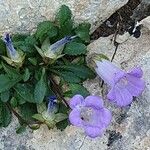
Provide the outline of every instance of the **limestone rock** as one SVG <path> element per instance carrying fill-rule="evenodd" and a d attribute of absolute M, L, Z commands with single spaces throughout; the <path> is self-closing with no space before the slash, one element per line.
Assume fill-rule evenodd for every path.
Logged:
<path fill-rule="evenodd" d="M 2 33 L 8 31 L 16 33 L 17 32 L 21 33 L 19 32 L 25 33 L 34 29 L 38 23 L 44 20 L 54 20 L 55 14 L 58 9 L 62 4 L 67 4 L 65 5 L 69 6 L 73 13 L 76 23 L 83 22 L 87 21 L 88 22 L 92 24 L 91 32 L 92 31 L 93 31 L 103 22 L 111 15 L 117 10 L 128 2 L 128 0 L 1 0 L 0 3 L 0 33 Z"/>

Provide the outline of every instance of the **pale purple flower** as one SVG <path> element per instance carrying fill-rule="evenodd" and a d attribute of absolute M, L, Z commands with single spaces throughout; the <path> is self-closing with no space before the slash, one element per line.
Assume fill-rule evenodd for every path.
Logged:
<path fill-rule="evenodd" d="M 17 53 L 14 47 L 10 36 L 9 33 L 6 33 L 2 39 L 5 43 L 6 45 L 7 51 L 10 58 L 14 58 L 15 57 Z"/>
<path fill-rule="evenodd" d="M 103 100 L 98 96 L 89 96 L 84 99 L 81 95 L 76 95 L 71 98 L 69 106 L 70 106 L 72 110 L 69 115 L 69 119 L 71 123 L 72 124 L 78 127 L 80 127 L 84 129 L 86 134 L 90 137 L 94 138 L 98 136 L 101 136 L 102 134 L 110 123 L 112 117 L 110 111 L 104 107 L 103 102 Z"/>
<path fill-rule="evenodd" d="M 51 45 L 50 48 L 51 51 L 55 51 L 53 52 L 60 50 L 58 49 L 64 46 L 64 45 L 68 43 L 72 40 L 78 36 L 67 36 L 63 38 Z"/>
<path fill-rule="evenodd" d="M 138 96 L 141 94 L 145 87 L 145 83 L 144 80 L 141 79 L 143 74 L 143 73 L 140 67 L 135 68 L 131 70 L 128 72 L 126 72 L 117 67 L 111 62 L 107 60 L 103 60 L 101 61 L 96 61 L 97 68 L 95 69 L 97 73 L 104 81 L 106 83 L 110 86 L 110 90 L 107 96 L 108 99 L 113 102 L 117 105 L 121 107 L 129 105 L 132 101 L 134 96 Z"/>

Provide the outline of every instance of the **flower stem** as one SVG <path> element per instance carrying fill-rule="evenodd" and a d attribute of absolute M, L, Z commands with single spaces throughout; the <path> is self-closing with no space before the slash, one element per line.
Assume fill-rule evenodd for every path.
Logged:
<path fill-rule="evenodd" d="M 51 82 L 53 86 L 52 85 L 53 91 L 59 99 L 61 99 L 65 106 L 69 108 L 69 104 L 67 102 L 64 98 L 62 94 L 62 91 L 52 77 L 49 78 L 49 79 Z"/>

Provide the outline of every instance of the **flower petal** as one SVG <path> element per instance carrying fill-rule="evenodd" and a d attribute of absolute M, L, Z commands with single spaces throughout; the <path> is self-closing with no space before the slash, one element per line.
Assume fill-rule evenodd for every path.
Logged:
<path fill-rule="evenodd" d="M 108 109 L 104 108 L 100 110 L 100 113 L 99 113 L 102 125 L 106 128 L 110 123 L 112 118 L 112 114 L 111 113 Z"/>
<path fill-rule="evenodd" d="M 107 95 L 107 98 L 112 101 L 114 101 L 116 97 L 115 94 L 115 92 L 114 87 L 112 88 L 111 89 Z"/>
<path fill-rule="evenodd" d="M 127 106 L 128 105 L 132 102 L 133 98 L 129 91 L 125 88 L 121 88 L 123 89 L 116 87 L 115 88 L 115 93 L 116 97 L 115 101 L 116 105 L 120 106 L 121 107 Z"/>
<path fill-rule="evenodd" d="M 139 67 L 135 67 L 137 68 L 132 68 L 134 69 L 130 70 L 128 74 L 138 78 L 141 78 L 143 76 L 143 72 L 141 68 Z"/>
<path fill-rule="evenodd" d="M 99 109 L 103 108 L 103 101 L 101 97 L 99 96 L 89 96 L 85 98 L 85 106 L 88 107 L 93 107 L 97 109 Z"/>
<path fill-rule="evenodd" d="M 69 115 L 69 120 L 71 124 L 77 126 L 78 127 L 82 127 L 83 126 L 82 123 L 83 122 L 80 115 L 80 111 L 79 110 L 75 108 L 75 109 L 72 110 Z"/>
<path fill-rule="evenodd" d="M 82 104 L 82 103 L 84 100 L 83 96 L 79 95 L 77 95 L 73 96 L 70 100 L 69 105 L 71 109 L 73 109 L 78 105 Z"/>
<path fill-rule="evenodd" d="M 128 75 L 127 78 L 128 82 L 139 89 L 141 92 L 140 93 L 144 90 L 145 86 L 145 84 L 144 80 L 138 78 L 131 75 Z"/>
<path fill-rule="evenodd" d="M 131 81 L 129 82 L 128 83 L 126 87 L 133 97 L 134 96 L 139 96 L 143 91 L 145 87 L 145 82 L 141 79 L 137 78 L 137 82 L 141 82 L 137 84 L 141 86 L 137 86 L 133 83 Z"/>
<path fill-rule="evenodd" d="M 85 132 L 89 137 L 94 138 L 95 138 L 102 135 L 103 131 L 103 129 L 98 127 L 90 126 L 86 126 L 84 127 L 85 131 Z"/>

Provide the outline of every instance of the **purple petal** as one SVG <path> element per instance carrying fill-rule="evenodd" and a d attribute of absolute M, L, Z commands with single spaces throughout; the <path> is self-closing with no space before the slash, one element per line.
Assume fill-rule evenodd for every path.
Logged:
<path fill-rule="evenodd" d="M 129 82 L 135 86 L 136 87 L 140 89 L 141 89 L 141 93 L 144 89 L 145 87 L 145 82 L 143 80 L 133 76 L 129 75 L 127 77 L 128 82 Z"/>
<path fill-rule="evenodd" d="M 133 76 L 136 77 L 141 78 L 143 76 L 143 72 L 141 68 L 139 67 L 135 67 L 137 68 L 132 68 L 134 69 L 130 70 L 128 74 Z"/>
<path fill-rule="evenodd" d="M 134 96 L 139 96 L 143 91 L 145 87 L 145 82 L 141 79 L 137 78 L 137 82 L 141 82 L 137 84 L 139 85 L 140 83 L 140 86 L 135 86 L 137 85 L 131 82 L 132 81 L 128 82 L 128 83 L 126 87 L 133 97 Z"/>
<path fill-rule="evenodd" d="M 126 73 L 122 71 L 118 72 L 117 72 L 114 77 L 114 79 L 115 83 L 116 83 L 124 77 L 126 76 Z"/>
<path fill-rule="evenodd" d="M 123 75 L 124 77 L 124 71 L 123 71 L 119 68 L 114 65 L 114 64 L 109 61 L 105 60 L 101 60 L 103 61 L 98 61 L 96 62 L 97 68 L 95 68 L 95 69 L 97 73 L 104 81 L 106 83 L 111 86 L 114 86 L 115 82 L 119 80 L 118 79 L 122 77 Z"/>
<path fill-rule="evenodd" d="M 85 126 L 85 128 L 84 126 L 85 132 L 89 137 L 94 138 L 95 138 L 102 135 L 103 131 L 103 129 L 98 127 L 89 126 Z"/>
<path fill-rule="evenodd" d="M 77 95 L 73 96 L 70 100 L 69 105 L 71 109 L 73 109 L 78 105 L 82 104 L 84 100 L 83 96 L 80 95 Z"/>
<path fill-rule="evenodd" d="M 120 106 L 121 107 L 127 106 L 128 105 L 132 102 L 133 98 L 129 91 L 125 88 L 121 88 L 123 89 L 116 87 L 115 86 L 115 90 L 116 100 L 115 98 L 116 105 Z"/>
<path fill-rule="evenodd" d="M 101 108 L 99 115 L 100 115 L 101 123 L 103 126 L 104 127 L 106 128 L 110 123 L 112 118 L 112 114 L 111 113 L 108 109 L 104 108 L 102 110 Z"/>
<path fill-rule="evenodd" d="M 115 89 L 113 88 L 111 88 L 111 89 L 107 95 L 107 98 L 111 100 L 112 101 L 114 101 L 116 97 L 115 93 Z"/>
<path fill-rule="evenodd" d="M 56 42 L 50 46 L 51 51 L 58 51 L 60 47 L 62 47 L 66 44 L 70 42 L 72 40 L 78 36 L 67 36 L 63 38 Z"/>
<path fill-rule="evenodd" d="M 80 111 L 79 110 L 75 108 L 75 109 L 72 110 L 69 115 L 69 120 L 71 124 L 77 126 L 78 127 L 82 127 L 83 126 L 82 122 L 83 122 L 80 115 Z"/>
<path fill-rule="evenodd" d="M 99 109 L 103 108 L 103 101 L 101 97 L 99 96 L 89 96 L 85 98 L 85 106 L 88 107 L 93 107 L 97 109 Z"/>

